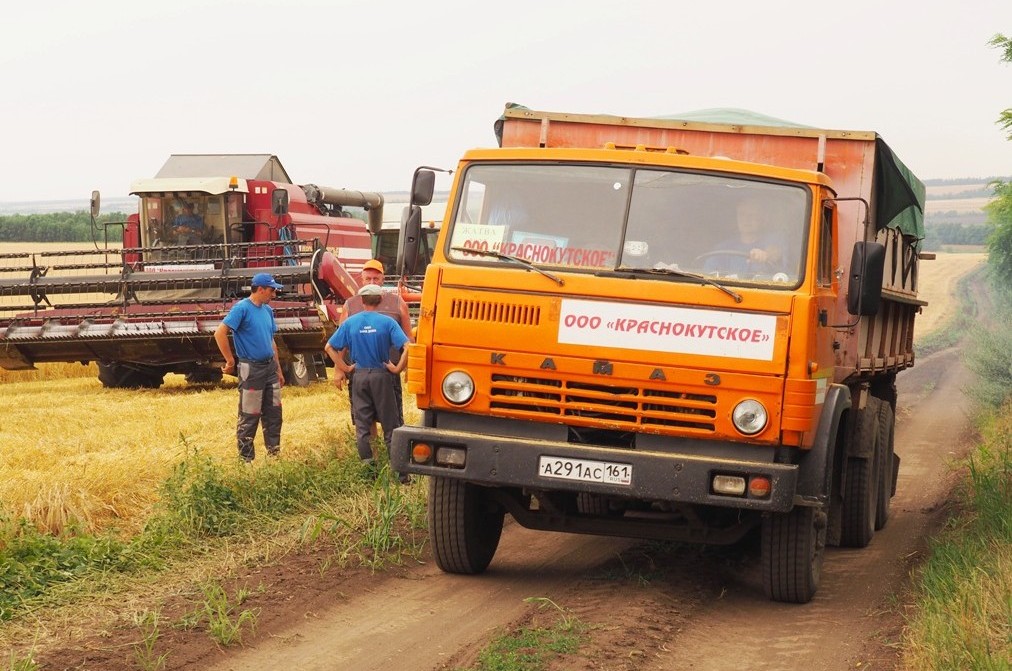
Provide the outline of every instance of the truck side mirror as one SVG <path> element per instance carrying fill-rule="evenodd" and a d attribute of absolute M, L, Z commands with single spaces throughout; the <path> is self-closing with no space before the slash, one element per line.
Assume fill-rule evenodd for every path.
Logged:
<path fill-rule="evenodd" d="M 848 310 L 851 315 L 870 316 L 877 314 L 881 303 L 881 293 L 886 253 L 884 244 L 874 242 L 857 241 L 854 246 L 849 276 L 848 297 Z"/>
<path fill-rule="evenodd" d="M 93 190 L 91 195 L 90 206 L 90 211 L 92 219 L 96 219 L 99 215 L 100 211 L 100 192 L 97 190 Z"/>
<path fill-rule="evenodd" d="M 411 204 L 421 206 L 430 205 L 434 192 L 435 173 L 431 169 L 417 168 L 412 181 L 411 200 Z"/>
<path fill-rule="evenodd" d="M 421 234 L 421 224 L 422 208 L 418 205 L 414 204 L 406 208 L 406 214 L 402 223 L 397 260 L 397 272 L 400 277 L 415 274 L 418 263 L 419 246 Z"/>
<path fill-rule="evenodd" d="M 272 190 L 272 214 L 276 216 L 282 216 L 288 214 L 289 208 L 289 195 L 287 190 L 281 188 Z"/>

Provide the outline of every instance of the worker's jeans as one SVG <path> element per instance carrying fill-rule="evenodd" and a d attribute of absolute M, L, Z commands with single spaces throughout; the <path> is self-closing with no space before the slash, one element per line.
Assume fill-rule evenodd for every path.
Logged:
<path fill-rule="evenodd" d="M 281 389 L 277 371 L 277 361 L 273 358 L 259 361 L 241 360 L 237 361 L 237 373 L 239 380 L 239 401 L 237 431 L 237 438 L 239 454 L 245 461 L 252 461 L 255 455 L 253 443 L 258 425 L 262 423 L 265 448 L 271 454 L 277 454 L 280 450 L 280 443 L 282 423 Z"/>

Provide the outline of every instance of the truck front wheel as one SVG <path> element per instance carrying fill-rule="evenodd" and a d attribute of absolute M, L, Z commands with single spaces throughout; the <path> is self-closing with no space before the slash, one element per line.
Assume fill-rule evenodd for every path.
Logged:
<path fill-rule="evenodd" d="M 430 480 L 428 516 L 430 540 L 437 566 L 446 573 L 475 574 L 483 572 L 491 561 L 498 547 L 504 520 L 504 510 L 489 497 L 486 489 L 462 481 L 432 476 Z"/>
<path fill-rule="evenodd" d="M 806 603 L 811 600 L 818 589 L 825 552 L 827 520 L 825 512 L 821 509 L 812 507 L 797 507 L 787 513 L 770 513 L 763 518 L 761 537 L 762 570 L 764 591 L 770 599 L 781 602 Z"/>

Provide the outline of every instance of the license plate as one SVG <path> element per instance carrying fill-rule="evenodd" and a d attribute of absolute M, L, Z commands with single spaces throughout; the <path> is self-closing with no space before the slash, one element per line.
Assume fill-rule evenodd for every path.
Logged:
<path fill-rule="evenodd" d="M 544 477 L 578 481 L 626 485 L 631 485 L 632 468 L 631 464 L 602 461 L 576 459 L 548 456 L 540 456 L 539 463 L 539 475 Z"/>

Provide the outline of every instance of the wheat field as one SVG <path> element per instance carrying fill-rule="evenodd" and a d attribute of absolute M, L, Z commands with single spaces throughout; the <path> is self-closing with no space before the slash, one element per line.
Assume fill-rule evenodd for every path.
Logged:
<path fill-rule="evenodd" d="M 214 386 L 190 387 L 182 376 L 169 374 L 161 390 L 104 389 L 95 377 L 0 383 L 0 401 L 6 409 L 0 432 L 0 485 L 7 514 L 24 517 L 54 534 L 72 525 L 92 531 L 115 527 L 127 533 L 135 532 L 157 499 L 157 487 L 190 450 L 224 461 L 237 459 L 234 433 L 238 398 L 234 377 Z M 347 391 L 339 391 L 329 382 L 319 381 L 305 388 L 287 387 L 283 390 L 282 458 L 299 459 L 318 452 L 353 449 Z M 256 463 L 262 463 L 265 453 L 258 433 Z"/>
<path fill-rule="evenodd" d="M 127 534 L 136 531 L 158 500 L 158 486 L 190 450 L 224 461 L 237 459 L 234 433 L 238 399 L 235 377 L 210 386 L 189 387 L 182 376 L 169 374 L 162 388 L 154 390 L 103 389 L 94 364 L 42 364 L 37 371 L 0 371 L 0 404 L 4 409 L 0 432 L 0 517 L 23 517 L 53 534 L 72 526 L 91 531 L 117 529 Z M 349 453 L 355 449 L 346 390 L 338 391 L 330 381 L 319 381 L 307 387 L 286 387 L 283 391 L 284 424 L 282 438 L 282 459 L 301 459 L 323 452 Z M 931 303 L 917 322 L 918 339 L 944 323 L 954 312 L 955 280 L 984 262 L 984 254 L 939 254 L 937 260 L 922 263 L 921 296 Z M 411 394 L 404 394 L 406 421 L 417 422 L 418 412 Z M 257 435 L 257 464 L 265 458 L 261 436 Z"/>

